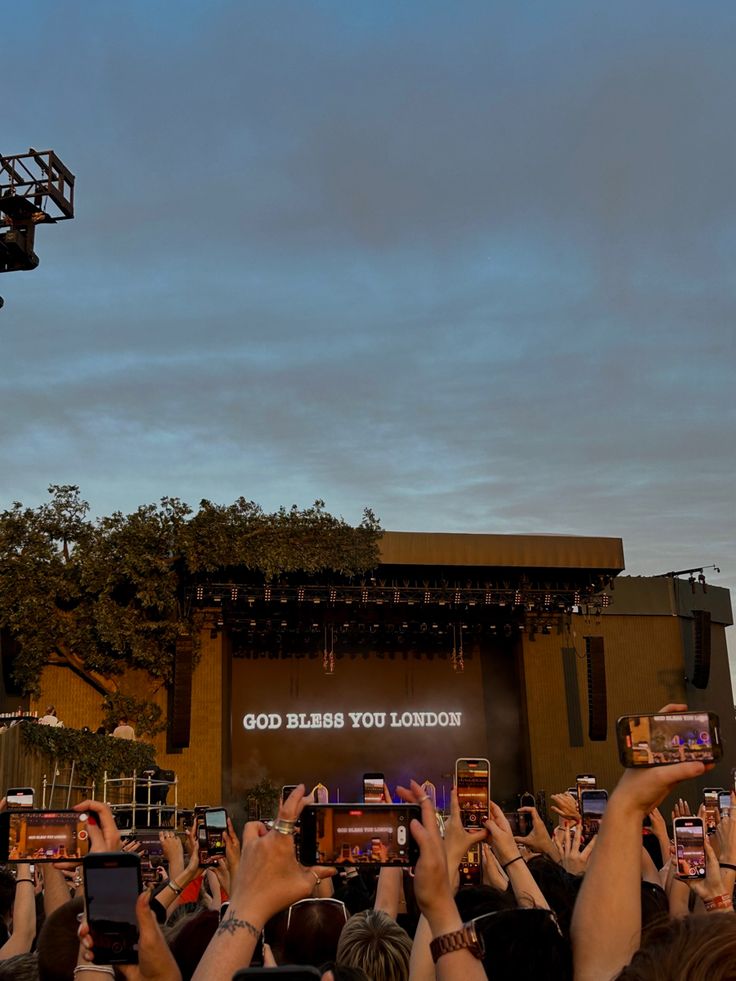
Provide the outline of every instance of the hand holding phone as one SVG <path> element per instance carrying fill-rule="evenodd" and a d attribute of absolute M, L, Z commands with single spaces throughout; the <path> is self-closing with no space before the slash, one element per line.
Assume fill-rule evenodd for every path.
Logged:
<path fill-rule="evenodd" d="M 617 720 L 617 737 L 620 760 L 625 767 L 648 767 L 687 762 L 714 763 L 722 757 L 723 749 L 721 742 L 719 717 L 715 714 L 704 712 L 673 711 L 676 706 L 667 706 L 667 710 L 652 715 L 624 716 Z"/>
<path fill-rule="evenodd" d="M 676 877 L 687 880 L 700 880 L 706 877 L 705 834 L 704 821 L 696 817 L 680 817 L 674 819 L 674 832 L 676 864 Z"/>
<path fill-rule="evenodd" d="M 455 771 L 455 783 L 463 826 L 473 830 L 481 828 L 489 816 L 490 794 L 490 764 L 488 759 L 482 758 L 461 758 L 456 760 Z"/>
<path fill-rule="evenodd" d="M 88 854 L 83 861 L 86 917 L 93 946 L 95 964 L 137 964 L 139 932 L 136 914 L 136 906 L 142 887 L 140 860 L 136 854 L 129 852 Z"/>

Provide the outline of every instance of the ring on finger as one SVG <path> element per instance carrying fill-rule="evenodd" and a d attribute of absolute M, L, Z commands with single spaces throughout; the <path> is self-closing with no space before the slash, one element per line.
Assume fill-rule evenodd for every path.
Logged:
<path fill-rule="evenodd" d="M 293 836 L 296 830 L 295 825 L 296 822 L 283 819 L 278 819 L 273 822 L 272 829 L 283 835 L 289 836 Z"/>

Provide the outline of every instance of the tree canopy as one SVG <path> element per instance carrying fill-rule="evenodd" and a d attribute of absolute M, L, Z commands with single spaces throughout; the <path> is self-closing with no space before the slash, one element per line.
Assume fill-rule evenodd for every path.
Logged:
<path fill-rule="evenodd" d="M 202 499 L 197 512 L 176 497 L 163 497 L 159 504 L 143 505 L 129 515 L 119 512 L 93 520 L 77 485 L 51 485 L 49 501 L 33 509 L 17 502 L 0 514 L 0 625 L 19 642 L 19 652 L 14 677 L 25 692 L 38 693 L 42 668 L 54 654 L 103 679 L 123 672 L 128 668 L 141 668 L 164 681 L 170 680 L 177 637 L 192 633 L 195 626 L 186 602 L 188 588 L 200 578 L 226 570 L 260 576 L 266 582 L 286 573 L 358 575 L 378 565 L 379 522 L 367 508 L 358 527 L 328 513 L 322 500 L 303 510 L 295 506 L 270 513 L 243 497 L 224 507 Z"/>

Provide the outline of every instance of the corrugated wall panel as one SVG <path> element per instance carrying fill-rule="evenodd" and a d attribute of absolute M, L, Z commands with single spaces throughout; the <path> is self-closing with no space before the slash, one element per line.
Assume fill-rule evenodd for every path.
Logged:
<path fill-rule="evenodd" d="M 573 618 L 573 636 L 539 635 L 533 643 L 525 639 L 524 656 L 530 745 L 535 789 L 557 792 L 571 785 L 577 773 L 592 772 L 598 774 L 600 786 L 613 788 L 620 775 L 615 736 L 615 723 L 618 715 L 655 711 L 667 702 L 684 700 L 683 667 L 678 617 L 628 617 L 608 615 L 598 621 L 587 621 L 582 617 Z M 582 717 L 588 718 L 584 636 L 602 636 L 604 640 L 608 702 L 608 734 L 605 742 L 590 742 L 586 729 L 582 747 L 570 746 L 565 708 L 564 674 L 561 669 L 560 648 L 574 646 L 581 659 L 578 672 L 578 688 Z"/>

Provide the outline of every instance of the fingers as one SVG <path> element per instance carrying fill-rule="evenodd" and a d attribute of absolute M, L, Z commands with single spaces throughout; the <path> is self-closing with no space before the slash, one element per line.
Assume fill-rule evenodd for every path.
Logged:
<path fill-rule="evenodd" d="M 278 966 L 270 945 L 264 941 L 262 946 L 263 948 L 263 968 L 275 968 Z"/>
<path fill-rule="evenodd" d="M 304 784 L 299 784 L 280 805 L 278 811 L 278 817 L 287 820 L 295 820 L 298 818 L 303 806 L 303 801 L 305 794 L 305 788 Z"/>

